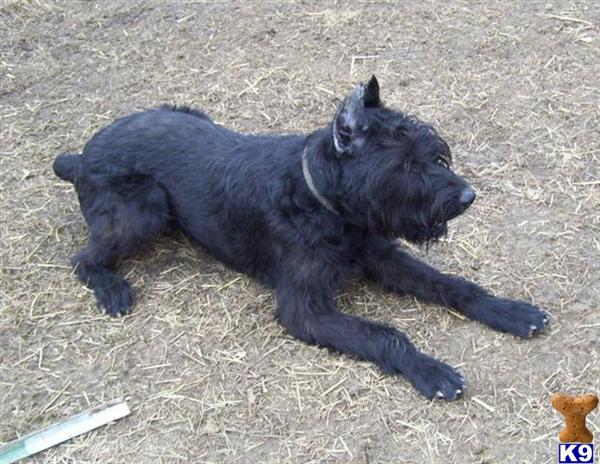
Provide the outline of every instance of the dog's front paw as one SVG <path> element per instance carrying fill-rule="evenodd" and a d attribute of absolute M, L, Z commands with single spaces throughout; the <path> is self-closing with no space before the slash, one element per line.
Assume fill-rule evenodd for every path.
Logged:
<path fill-rule="evenodd" d="M 460 398 L 465 391 L 466 385 L 463 377 L 452 367 L 429 356 L 422 353 L 418 353 L 404 373 L 412 384 L 418 390 L 429 399 L 437 399 L 454 400 Z"/>
<path fill-rule="evenodd" d="M 94 291 L 97 305 L 103 313 L 113 316 L 120 317 L 130 313 L 133 302 L 133 293 L 131 287 L 125 280 L 114 274 L 105 274 L 100 282 L 95 282 Z"/>
<path fill-rule="evenodd" d="M 544 331 L 547 327 L 549 323 L 549 317 L 546 313 L 535 306 L 521 301 L 512 300 L 489 297 L 485 297 L 476 300 L 472 304 L 472 312 L 478 316 L 477 319 L 489 326 L 500 331 L 509 333 L 519 337 L 532 337 Z"/>

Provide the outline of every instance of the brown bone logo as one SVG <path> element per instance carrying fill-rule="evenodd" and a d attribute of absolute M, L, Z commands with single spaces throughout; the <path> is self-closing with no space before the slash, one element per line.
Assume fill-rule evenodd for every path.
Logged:
<path fill-rule="evenodd" d="M 565 417 L 566 424 L 565 428 L 560 431 L 559 438 L 562 443 L 566 442 L 591 443 L 593 436 L 590 430 L 587 429 L 585 423 L 587 414 L 596 408 L 598 404 L 598 396 L 590 394 L 578 396 L 570 396 L 557 394 L 552 396 L 551 400 L 552 406 Z"/>

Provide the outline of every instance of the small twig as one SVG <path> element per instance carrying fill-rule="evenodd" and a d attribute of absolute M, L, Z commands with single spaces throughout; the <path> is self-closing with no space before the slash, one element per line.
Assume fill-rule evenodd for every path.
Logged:
<path fill-rule="evenodd" d="M 491 406 L 483 401 L 475 397 L 471 398 L 474 402 L 490 412 L 495 412 L 495 408 Z"/>
<path fill-rule="evenodd" d="M 594 24 L 588 21 L 577 18 L 575 18 L 567 16 L 556 15 L 550 14 L 543 15 L 549 18 L 556 19 L 564 21 L 585 24 L 590 26 L 594 26 Z"/>
<path fill-rule="evenodd" d="M 66 390 L 69 386 L 70 386 L 71 382 L 70 379 L 61 390 L 54 395 L 54 396 L 34 418 L 33 420 L 35 420 L 45 413 L 58 399 Z"/>

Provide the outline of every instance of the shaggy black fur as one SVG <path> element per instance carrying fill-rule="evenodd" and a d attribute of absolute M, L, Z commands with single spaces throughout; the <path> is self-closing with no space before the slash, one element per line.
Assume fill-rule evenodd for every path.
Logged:
<path fill-rule="evenodd" d="M 330 125 L 307 135 L 242 135 L 215 124 L 203 113 L 187 108 L 167 107 L 126 116 L 98 132 L 86 145 L 81 155 L 60 154 L 53 165 L 56 175 L 75 184 L 82 212 L 90 228 L 89 244 L 71 260 L 78 277 L 94 290 L 98 305 L 113 316 L 129 313 L 133 300 L 130 285 L 111 269 L 117 258 L 131 255 L 141 246 L 150 243 L 168 223 L 174 225 L 225 263 L 276 289 L 278 318 L 292 336 L 374 362 L 387 372 L 405 375 L 419 391 L 429 398 L 457 399 L 465 389 L 463 378 L 453 368 L 422 353 L 397 329 L 340 312 L 334 301 L 341 282 L 354 275 L 372 278 L 391 290 L 453 308 L 497 330 L 527 338 L 542 331 L 548 322 L 546 314 L 528 303 L 496 298 L 475 284 L 439 272 L 403 252 L 393 238 L 402 237 L 417 244 L 436 240 L 447 231 L 446 223 L 466 210 L 476 196 L 472 188 L 450 169 L 450 149 L 431 126 L 411 116 L 384 107 L 379 100 L 379 87 L 374 76 L 367 85 L 361 84 L 345 99 Z M 303 152 L 314 184 L 312 192 L 302 170 Z M 335 211 L 325 208 L 319 194 Z"/>

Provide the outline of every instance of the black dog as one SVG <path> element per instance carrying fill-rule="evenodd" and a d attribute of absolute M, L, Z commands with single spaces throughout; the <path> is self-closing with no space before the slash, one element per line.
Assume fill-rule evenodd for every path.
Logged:
<path fill-rule="evenodd" d="M 188 108 L 166 107 L 123 117 L 97 133 L 85 146 L 82 156 L 65 154 L 56 158 L 53 171 L 61 178 L 74 183 L 90 233 L 89 244 L 71 260 L 78 277 L 94 290 L 98 305 L 113 316 L 129 313 L 133 301 L 130 285 L 110 269 L 117 258 L 129 255 L 155 238 L 166 224 L 173 224 L 228 265 L 276 289 L 278 318 L 291 335 L 305 342 L 325 346 L 374 362 L 387 372 L 404 374 L 427 398 L 456 399 L 465 389 L 464 380 L 453 368 L 417 350 L 403 334 L 394 328 L 342 313 L 334 303 L 336 292 L 345 279 L 357 275 L 377 280 L 390 290 L 453 308 L 497 330 L 527 338 L 543 330 L 548 322 L 546 314 L 530 304 L 494 297 L 475 284 L 437 271 L 401 251 L 393 238 L 402 237 L 414 243 L 432 242 L 446 233 L 448 221 L 464 212 L 476 197 L 473 189 L 450 169 L 450 149 L 431 126 L 412 117 L 384 107 L 379 100 L 379 85 L 374 76 L 367 85 L 360 84 L 344 101 L 331 124 L 308 135 L 268 136 L 241 135 L 213 123 L 205 114 Z"/>

